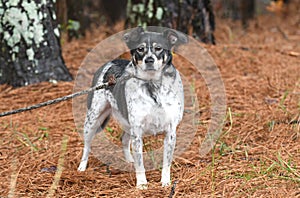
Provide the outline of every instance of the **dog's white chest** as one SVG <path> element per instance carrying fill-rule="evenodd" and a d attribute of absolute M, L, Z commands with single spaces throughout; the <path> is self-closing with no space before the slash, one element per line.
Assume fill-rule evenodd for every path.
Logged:
<path fill-rule="evenodd" d="M 126 84 L 126 99 L 128 111 L 128 120 L 131 127 L 136 127 L 141 129 L 142 133 L 148 133 L 155 134 L 166 130 L 172 125 L 176 126 L 180 121 L 182 117 L 184 103 L 183 98 L 183 90 L 179 74 L 175 79 L 171 78 L 164 78 L 160 86 L 156 87 L 151 87 L 147 86 L 144 82 L 135 78 L 130 79 Z"/>

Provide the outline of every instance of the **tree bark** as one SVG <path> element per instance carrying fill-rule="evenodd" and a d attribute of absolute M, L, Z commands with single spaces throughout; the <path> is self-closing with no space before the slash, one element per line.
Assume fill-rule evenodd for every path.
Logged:
<path fill-rule="evenodd" d="M 68 19 L 67 10 L 68 12 L 67 5 L 67 0 L 59 0 L 56 2 L 56 6 L 57 20 L 58 24 L 60 24 L 64 29 L 67 25 L 68 23 Z"/>
<path fill-rule="evenodd" d="M 255 0 L 241 0 L 241 22 L 244 29 L 248 28 L 248 24 L 249 20 L 254 18 L 255 14 Z"/>
<path fill-rule="evenodd" d="M 24 0 L 16 0 L 12 1 L 0 0 L 0 44 L 1 48 L 0 55 L 0 84 L 9 84 L 16 87 L 27 85 L 44 81 L 70 81 L 72 78 L 64 63 L 61 53 L 61 48 L 59 40 L 60 34 L 55 21 L 56 19 L 54 4 L 53 0 L 34 0 L 30 1 Z"/>
<path fill-rule="evenodd" d="M 125 19 L 126 15 L 126 7 L 127 1 L 125 0 L 111 0 L 109 1 L 105 0 L 101 0 L 100 3 L 100 10 L 105 16 L 107 25 L 113 25 L 117 22 L 122 19 Z"/>

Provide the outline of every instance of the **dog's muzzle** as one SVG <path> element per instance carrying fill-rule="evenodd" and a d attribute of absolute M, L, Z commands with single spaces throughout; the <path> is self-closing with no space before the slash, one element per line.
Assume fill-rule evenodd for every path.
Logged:
<path fill-rule="evenodd" d="M 154 58 L 150 57 L 148 57 L 145 59 L 146 69 L 147 70 L 155 70 L 154 65 Z"/>

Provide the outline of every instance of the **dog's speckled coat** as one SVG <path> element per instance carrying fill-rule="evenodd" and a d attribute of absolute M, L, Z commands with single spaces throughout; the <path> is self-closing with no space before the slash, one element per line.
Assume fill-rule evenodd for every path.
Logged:
<path fill-rule="evenodd" d="M 85 122 L 84 131 L 84 146 L 82 160 L 77 170 L 82 171 L 86 169 L 91 142 L 95 134 L 103 129 L 109 120 L 111 114 L 121 125 L 124 131 L 122 138 L 123 147 L 125 158 L 128 162 L 134 162 L 134 166 L 136 171 L 137 188 L 146 188 L 147 181 L 146 179 L 142 153 L 143 147 L 143 135 L 148 134 L 156 134 L 160 132 L 165 132 L 163 165 L 161 181 L 163 186 L 170 185 L 170 170 L 176 139 L 176 128 L 183 116 L 184 100 L 184 96 L 182 82 L 179 73 L 172 64 L 172 59 L 171 48 L 175 45 L 181 44 L 187 42 L 187 37 L 174 30 L 167 29 L 163 33 L 151 32 L 145 32 L 140 26 L 132 31 L 124 35 L 124 39 L 127 45 L 131 49 L 132 61 L 118 59 L 110 62 L 101 67 L 94 75 L 93 86 L 107 82 L 109 77 L 112 75 L 116 78 L 116 84 L 105 90 L 98 90 L 93 93 L 89 94 L 87 103 L 88 109 Z M 130 150 L 132 150 L 132 156 Z"/>

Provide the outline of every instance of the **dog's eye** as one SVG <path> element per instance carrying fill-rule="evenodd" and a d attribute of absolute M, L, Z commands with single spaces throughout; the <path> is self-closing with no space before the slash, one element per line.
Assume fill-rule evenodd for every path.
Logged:
<path fill-rule="evenodd" d="M 155 46 L 155 51 L 161 51 L 163 49 L 159 46 L 157 46 L 156 48 Z"/>
<path fill-rule="evenodd" d="M 137 51 L 141 53 L 143 53 L 145 48 L 144 47 L 140 47 L 136 49 L 138 50 Z"/>

